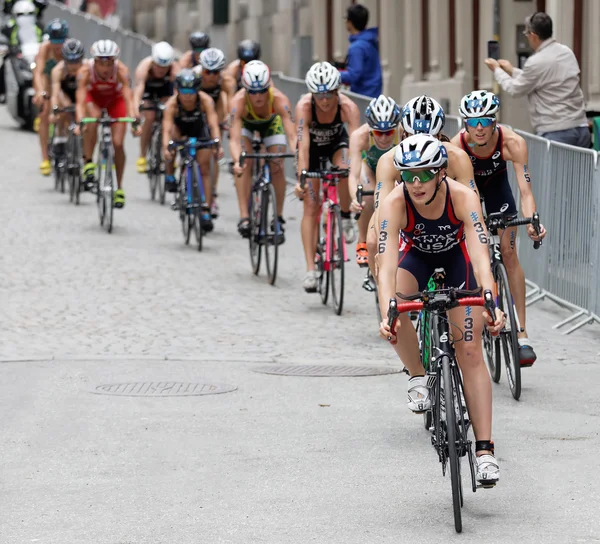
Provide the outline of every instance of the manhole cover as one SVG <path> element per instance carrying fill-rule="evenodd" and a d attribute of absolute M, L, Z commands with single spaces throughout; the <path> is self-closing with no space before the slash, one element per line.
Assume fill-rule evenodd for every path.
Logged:
<path fill-rule="evenodd" d="M 363 366 L 365 367 L 351 366 L 317 365 L 287 365 L 283 366 L 264 366 L 253 369 L 254 371 L 262 373 L 279 375 L 294 376 L 325 377 L 350 377 L 371 376 L 400 373 L 401 369 L 390 367 L 383 367 Z"/>
<path fill-rule="evenodd" d="M 137 382 L 105 384 L 97 386 L 92 391 L 92 393 L 107 395 L 126 396 L 165 397 L 198 396 L 219 394 L 233 391 L 238 388 L 232 385 L 220 384 L 177 382 L 161 381 L 163 382 Z"/>

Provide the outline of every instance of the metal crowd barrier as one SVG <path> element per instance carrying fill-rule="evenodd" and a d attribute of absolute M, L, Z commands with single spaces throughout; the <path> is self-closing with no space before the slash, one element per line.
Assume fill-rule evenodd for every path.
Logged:
<path fill-rule="evenodd" d="M 539 250 L 533 250 L 532 245 L 523 234 L 518 241 L 519 258 L 525 272 L 530 290 L 527 294 L 528 305 L 545 298 L 573 311 L 572 315 L 555 325 L 556 330 L 573 321 L 580 320 L 564 333 L 568 334 L 588 323 L 600 320 L 600 171 L 597 152 L 552 142 L 522 131 L 516 130 L 527 142 L 529 154 L 529 164 L 536 203 L 542 219 L 548 229 L 548 234 Z M 121 59 L 133 71 L 139 62 L 151 52 L 152 42 L 143 36 L 112 26 L 91 16 L 53 2 L 47 9 L 47 19 L 59 17 L 67 20 L 73 36 L 81 40 L 87 49 L 98 39 L 112 39 L 121 47 Z M 285 93 L 294 106 L 307 89 L 303 80 L 276 73 L 272 76 L 275 85 Z M 462 123 L 460 117 L 447 116 L 444 133 L 451 138 L 460 130 Z M 363 121 L 369 98 L 348 92 L 361 111 Z M 519 192 L 513 169 L 509 167 L 509 177 L 515 198 L 519 201 Z M 295 179 L 294 167 L 289 160 L 286 164 L 286 175 L 290 181 Z"/>

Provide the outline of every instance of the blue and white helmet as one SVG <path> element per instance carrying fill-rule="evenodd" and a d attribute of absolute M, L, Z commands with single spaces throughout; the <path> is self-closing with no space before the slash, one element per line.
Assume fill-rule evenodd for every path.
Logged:
<path fill-rule="evenodd" d="M 212 70 L 221 70 L 225 67 L 226 61 L 224 53 L 220 49 L 214 48 L 208 48 L 200 53 L 199 61 L 201 66 L 206 70 L 214 71 Z"/>
<path fill-rule="evenodd" d="M 412 170 L 427 169 L 436 170 L 447 167 L 448 161 L 448 157 L 447 152 L 443 144 L 438 139 L 431 135 L 427 134 L 416 134 L 404 139 L 396 148 L 394 154 L 394 165 L 397 170 Z"/>
<path fill-rule="evenodd" d="M 422 133 L 435 136 L 440 133 L 445 123 L 445 114 L 440 104 L 432 98 L 425 95 L 423 95 L 410 99 L 404 106 L 402 112 L 402 125 L 405 132 L 410 135 Z"/>
<path fill-rule="evenodd" d="M 317 62 L 309 70 L 306 75 L 305 81 L 308 88 L 311 93 L 322 93 L 335 91 L 341 86 L 341 74 L 333 65 L 327 62 Z"/>
<path fill-rule="evenodd" d="M 258 91 L 266 89 L 271 85 L 270 70 L 266 64 L 259 60 L 255 60 L 246 64 L 244 67 L 241 80 L 243 87 L 248 90 L 258 90 Z"/>
<path fill-rule="evenodd" d="M 477 90 L 465 95 L 461 100 L 459 108 L 459 113 L 464 119 L 469 118 L 491 117 L 495 117 L 500 107 L 500 102 L 498 98 L 494 93 L 484 90 Z"/>
<path fill-rule="evenodd" d="M 173 62 L 175 58 L 175 53 L 173 47 L 165 41 L 164 41 L 153 44 L 151 56 L 152 60 L 157 66 L 164 67 L 169 67 Z"/>
<path fill-rule="evenodd" d="M 399 125 L 401 113 L 398 105 L 393 99 L 382 94 L 379 97 L 372 99 L 365 111 L 366 120 L 370 128 L 377 130 L 387 131 L 395 128 Z"/>

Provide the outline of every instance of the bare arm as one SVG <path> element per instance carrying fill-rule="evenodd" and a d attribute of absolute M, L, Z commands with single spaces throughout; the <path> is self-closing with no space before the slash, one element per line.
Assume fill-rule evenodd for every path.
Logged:
<path fill-rule="evenodd" d="M 287 96 L 278 91 L 276 100 L 274 102 L 274 109 L 281 117 L 288 144 L 288 150 L 291 152 L 296 149 L 296 140 L 297 136 L 296 131 L 296 126 L 291 104 Z"/>
<path fill-rule="evenodd" d="M 168 147 L 169 142 L 171 139 L 172 131 L 174 124 L 174 116 L 176 100 L 175 96 L 168 99 L 163 115 L 162 128 L 163 147 L 165 154 Z"/>
<path fill-rule="evenodd" d="M 236 94 L 232 104 L 231 121 L 229 135 L 229 144 L 231 157 L 236 165 L 238 165 L 240 156 L 242 149 L 242 117 L 245 105 L 244 104 L 244 97 L 243 93 Z"/>
<path fill-rule="evenodd" d="M 220 133 L 219 122 L 218 117 L 213 99 L 208 95 L 200 90 L 199 95 L 201 101 L 202 107 L 206 113 L 207 122 L 210 130 L 211 138 L 216 139 L 221 139 Z"/>
<path fill-rule="evenodd" d="M 346 116 L 344 120 L 348 125 L 348 130 L 350 137 L 361 125 L 360 116 L 360 112 L 357 106 L 351 99 L 347 98 Z"/>
<path fill-rule="evenodd" d="M 136 111 L 134 107 L 133 95 L 130 83 L 130 76 L 128 68 L 124 64 L 119 61 L 119 65 L 117 75 L 118 79 L 122 85 L 122 90 L 123 96 L 125 100 L 127 112 L 129 117 L 136 117 Z"/>
<path fill-rule="evenodd" d="M 488 235 L 484 220 L 480 201 L 477 195 L 473 192 L 469 190 L 459 190 L 453 187 L 452 190 L 452 201 L 456 212 L 457 218 L 464 221 L 466 240 L 469 256 L 471 260 L 475 277 L 478 285 L 485 290 L 488 289 L 494 292 L 495 285 L 491 269 L 488 248 Z"/>
<path fill-rule="evenodd" d="M 395 180 L 397 173 L 393 163 L 393 156 L 395 148 L 382 155 L 378 163 L 376 174 L 376 183 L 374 199 L 374 225 L 376 233 L 378 233 L 379 225 L 379 210 L 386 198 L 395 188 Z"/>
<path fill-rule="evenodd" d="M 139 111 L 141 101 L 142 101 L 146 83 L 148 75 L 148 64 L 147 59 L 143 59 L 138 65 L 135 72 L 135 86 L 133 92 L 133 98 L 134 110 L 137 116 L 141 115 Z"/>
<path fill-rule="evenodd" d="M 89 67 L 84 65 L 79 70 L 77 76 L 78 85 L 76 92 L 76 119 L 79 123 L 86 115 L 86 101 L 88 90 L 87 88 L 89 80 Z"/>
<path fill-rule="evenodd" d="M 349 190 L 351 199 L 354 200 L 359 183 L 363 164 L 362 157 L 362 151 L 367 150 L 368 140 L 368 131 L 366 132 L 361 128 L 358 130 L 354 131 L 350 137 L 349 145 L 350 163 Z M 363 203 L 357 203 L 360 205 Z"/>
<path fill-rule="evenodd" d="M 451 163 L 451 171 L 448 173 L 449 177 L 455 180 L 474 191 L 478 196 L 479 194 L 475 181 L 473 166 L 468 154 L 462 149 L 457 147 L 453 147 L 450 157 Z"/>
<path fill-rule="evenodd" d="M 35 58 L 35 67 L 33 73 L 33 85 L 37 96 L 44 91 L 44 71 L 48 48 L 46 44 L 42 44 Z"/>
<path fill-rule="evenodd" d="M 61 90 L 61 79 L 63 68 L 63 63 L 58 63 L 53 69 L 51 73 L 51 106 L 52 110 L 59 105 L 59 97 Z"/>
<path fill-rule="evenodd" d="M 310 136 L 308 130 L 311 120 L 310 108 L 306 108 L 306 103 L 301 99 L 296 108 L 297 130 L 297 140 L 298 158 L 297 163 L 298 173 L 302 172 L 302 170 L 308 170 L 309 164 L 310 142 Z"/>
<path fill-rule="evenodd" d="M 526 143 L 523 138 L 513 133 L 505 144 L 508 148 L 509 152 L 509 159 L 512 160 L 521 196 L 521 205 L 523 213 L 525 217 L 531 217 L 536 210 L 536 205 L 531 186 L 531 179 L 527 164 L 528 162 L 528 152 Z"/>
<path fill-rule="evenodd" d="M 227 98 L 227 107 L 226 112 L 230 115 L 233 100 L 237 91 L 237 87 L 235 79 L 231 77 L 227 72 L 223 79 L 223 83 L 222 87 L 226 94 Z"/>

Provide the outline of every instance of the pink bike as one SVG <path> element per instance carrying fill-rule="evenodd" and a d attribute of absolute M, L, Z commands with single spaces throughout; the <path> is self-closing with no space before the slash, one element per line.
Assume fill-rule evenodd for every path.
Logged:
<path fill-rule="evenodd" d="M 322 179 L 322 189 L 321 210 L 317 217 L 317 221 L 319 226 L 317 247 L 315 255 L 315 263 L 319 276 L 318 290 L 323 304 L 327 304 L 330 283 L 334 310 L 337 315 L 341 315 L 343 306 L 344 288 L 344 262 L 348 261 L 342 223 L 341 210 L 338 198 L 337 186 L 340 180 L 348 177 L 349 170 L 333 166 L 329 169 L 323 169 L 319 171 L 310 171 L 302 170 L 300 178 L 300 184 L 303 190 L 307 179 Z M 327 216 L 325 221 L 320 220 L 325 206 Z"/>

